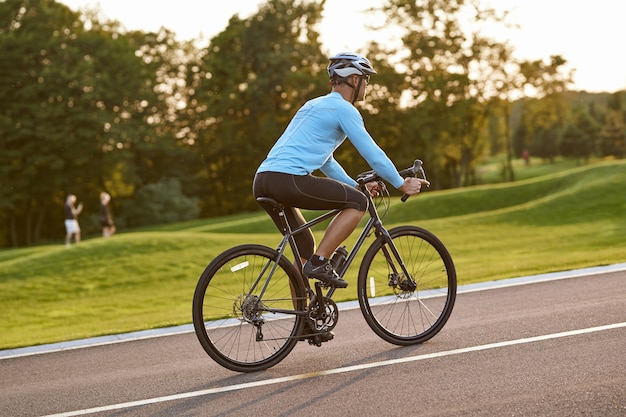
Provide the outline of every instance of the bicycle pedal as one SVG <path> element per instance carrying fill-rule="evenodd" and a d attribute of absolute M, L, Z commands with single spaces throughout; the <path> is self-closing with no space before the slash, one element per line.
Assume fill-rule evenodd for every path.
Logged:
<path fill-rule="evenodd" d="M 307 337 L 309 345 L 314 345 L 318 347 L 320 347 L 323 342 L 331 341 L 334 337 L 334 333 L 329 331 L 325 332 L 323 332 L 314 334 L 313 336 Z"/>

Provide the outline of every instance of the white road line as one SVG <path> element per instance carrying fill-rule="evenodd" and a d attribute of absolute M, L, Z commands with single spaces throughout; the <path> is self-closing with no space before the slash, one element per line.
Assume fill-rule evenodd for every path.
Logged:
<path fill-rule="evenodd" d="M 208 389 L 123 403 L 49 415 L 42 417 L 61 417 L 80 416 L 95 413 L 129 408 L 202 396 L 282 383 L 313 378 L 328 375 L 344 373 L 404 363 L 424 360 L 479 351 L 543 341 L 621 328 L 626 327 L 626 322 L 612 324 L 527 338 L 494 343 L 421 355 L 338 368 L 322 371 L 283 377 Z"/>

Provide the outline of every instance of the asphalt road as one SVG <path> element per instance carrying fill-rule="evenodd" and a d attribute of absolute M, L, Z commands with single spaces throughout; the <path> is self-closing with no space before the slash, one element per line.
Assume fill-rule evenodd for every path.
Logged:
<path fill-rule="evenodd" d="M 569 277 L 505 282 L 505 286 L 466 287 L 460 295 L 447 326 L 432 340 L 420 346 L 396 347 L 377 337 L 366 324 L 357 308 L 341 309 L 335 339 L 318 348 L 301 342 L 283 362 L 264 372 L 241 375 L 218 366 L 205 354 L 192 332 L 78 348 L 28 354 L 0 355 L 0 417 L 59 415 L 122 416 L 478 416 L 626 416 L 626 265 L 617 271 Z"/>

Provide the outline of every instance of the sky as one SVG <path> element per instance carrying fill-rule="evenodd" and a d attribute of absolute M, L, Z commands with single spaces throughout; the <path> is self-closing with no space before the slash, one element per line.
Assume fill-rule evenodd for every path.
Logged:
<path fill-rule="evenodd" d="M 521 59 L 547 59 L 553 55 L 560 55 L 568 61 L 568 67 L 575 70 L 573 89 L 594 92 L 613 92 L 626 89 L 626 59 L 623 42 L 626 38 L 626 25 L 623 18 L 625 9 L 622 0 L 488 0 L 482 0 L 498 9 L 510 11 L 509 22 L 519 24 L 519 29 L 494 32 L 493 37 L 502 41 L 509 41 L 515 50 L 515 56 Z M 165 1 L 143 0 L 56 0 L 78 11 L 87 7 L 100 9 L 104 17 L 117 20 L 128 30 L 156 31 L 162 26 L 174 32 L 180 40 L 204 38 L 209 39 L 225 29 L 230 18 L 237 13 L 242 19 L 253 14 L 264 0 L 233 0 L 217 2 L 209 0 L 187 0 Z M 370 40 L 381 41 L 381 34 L 366 28 L 368 17 L 363 11 L 369 6 L 382 4 L 382 0 L 327 0 L 323 19 L 319 27 L 324 52 L 331 54 L 343 51 L 361 52 Z M 394 41 L 393 35 L 387 34 L 385 38 Z"/>

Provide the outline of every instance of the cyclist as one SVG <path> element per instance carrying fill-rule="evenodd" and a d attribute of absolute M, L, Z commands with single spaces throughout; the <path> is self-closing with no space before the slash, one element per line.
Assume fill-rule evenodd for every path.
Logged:
<path fill-rule="evenodd" d="M 368 199 L 357 187 L 357 182 L 349 176 L 332 155 L 347 137 L 363 158 L 378 174 L 404 194 L 413 195 L 419 193 L 422 185 L 430 185 L 427 181 L 416 178 L 402 179 L 393 163 L 366 130 L 362 116 L 353 104 L 364 99 L 370 76 L 376 73 L 369 60 L 357 53 L 345 52 L 331 57 L 328 67 L 331 89 L 329 94 L 310 100 L 299 109 L 257 170 L 253 185 L 254 197 L 264 196 L 272 198 L 289 207 L 286 211 L 289 224 L 294 228 L 306 222 L 298 208 L 318 210 L 341 209 L 326 230 L 317 250 L 312 232 L 300 233 L 294 237 L 304 264 L 302 274 L 309 279 L 317 279 L 338 288 L 347 288 L 347 282 L 338 276 L 330 261 L 331 256 L 342 242 L 355 230 L 367 209 Z M 368 191 L 375 194 L 379 185 L 373 182 L 366 185 Z M 311 175 L 319 169 L 326 177 Z M 270 212 L 276 224 L 280 226 L 280 220 Z"/>

